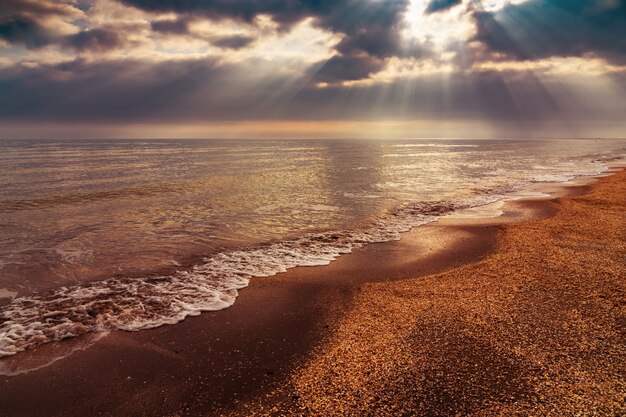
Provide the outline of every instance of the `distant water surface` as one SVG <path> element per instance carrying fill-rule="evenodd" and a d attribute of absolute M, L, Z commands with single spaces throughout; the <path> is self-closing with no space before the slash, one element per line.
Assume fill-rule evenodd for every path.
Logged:
<path fill-rule="evenodd" d="M 535 182 L 563 182 L 579 175 L 594 175 L 605 171 L 607 162 L 624 154 L 626 142 L 614 140 L 495 141 L 439 140 L 368 141 L 328 140 L 322 141 L 114 140 L 106 141 L 0 141 L 0 353 L 3 357 L 42 343 L 87 332 L 120 329 L 135 330 L 178 321 L 191 314 L 227 307 L 234 302 L 237 290 L 247 285 L 249 277 L 270 275 L 298 265 L 321 265 L 366 243 L 397 239 L 401 232 L 455 210 L 492 202 Z"/>

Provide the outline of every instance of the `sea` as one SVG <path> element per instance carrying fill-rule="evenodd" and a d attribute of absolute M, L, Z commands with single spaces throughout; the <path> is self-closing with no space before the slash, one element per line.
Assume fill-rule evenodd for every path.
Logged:
<path fill-rule="evenodd" d="M 536 183 L 565 183 L 578 177 L 600 175 L 626 156 L 626 140 L 357 140 L 0 140 L 0 358 L 51 342 L 88 333 L 103 333 L 115 330 L 135 331 L 179 322 L 189 316 L 232 307 L 239 292 L 253 279 L 260 279 L 297 267 L 324 265 L 365 245 L 401 239 L 403 233 L 446 216 L 520 196 Z"/>

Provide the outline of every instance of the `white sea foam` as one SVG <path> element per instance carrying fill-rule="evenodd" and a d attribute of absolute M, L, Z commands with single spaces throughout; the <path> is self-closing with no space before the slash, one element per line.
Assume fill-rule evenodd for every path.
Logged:
<path fill-rule="evenodd" d="M 432 220 L 434 216 L 424 216 L 411 219 L 402 215 L 400 210 L 388 222 L 377 222 L 369 228 L 355 232 L 346 231 L 310 234 L 297 239 L 284 241 L 264 246 L 220 253 L 205 259 L 203 263 L 187 271 L 181 271 L 165 276 L 152 276 L 139 279 L 123 278 L 114 278 L 89 284 L 62 287 L 48 293 L 17 298 L 0 309 L 0 357 L 11 355 L 37 345 L 79 335 L 88 332 L 101 332 L 115 329 L 128 330 L 140 330 L 178 322 L 188 316 L 226 308 L 234 303 L 238 290 L 246 286 L 252 276 L 271 276 L 297 266 L 311 266 L 326 265 L 342 254 L 348 253 L 366 243 L 387 241 L 399 238 L 400 233 L 421 222 Z M 407 213 L 412 209 L 407 207 L 402 210 Z"/>
<path fill-rule="evenodd" d="M 12 355 L 35 346 L 90 332 L 106 332 L 115 329 L 133 331 L 176 323 L 190 316 L 226 308 L 234 304 L 239 289 L 246 287 L 252 277 L 272 276 L 298 266 L 313 266 L 326 265 L 340 256 L 369 243 L 399 240 L 401 234 L 416 226 L 435 221 L 442 216 L 461 210 L 491 204 L 506 198 L 530 183 L 546 179 L 559 181 L 581 175 L 599 174 L 607 169 L 604 163 L 597 161 L 578 166 L 566 165 L 548 173 L 496 187 L 475 190 L 472 196 L 461 201 L 417 202 L 404 205 L 379 217 L 360 229 L 322 232 L 260 246 L 222 252 L 206 258 L 199 264 L 188 270 L 182 270 L 169 275 L 134 278 L 114 278 L 87 284 L 62 287 L 50 292 L 15 298 L 0 308 L 0 357 Z"/>
<path fill-rule="evenodd" d="M 536 166 L 535 170 L 539 172 L 532 175 L 529 181 L 537 183 L 543 182 L 550 183 L 561 183 L 568 182 L 580 176 L 595 176 L 605 172 L 608 168 L 606 164 L 602 158 L 592 161 L 563 162 L 553 167 Z"/>

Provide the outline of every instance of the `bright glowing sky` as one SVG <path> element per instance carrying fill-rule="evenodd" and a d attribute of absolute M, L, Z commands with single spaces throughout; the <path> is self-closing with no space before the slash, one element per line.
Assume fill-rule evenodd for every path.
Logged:
<path fill-rule="evenodd" d="M 617 0 L 181 0 L 2 0 L 0 7 L 0 137 L 546 137 L 626 137 L 626 2 Z"/>

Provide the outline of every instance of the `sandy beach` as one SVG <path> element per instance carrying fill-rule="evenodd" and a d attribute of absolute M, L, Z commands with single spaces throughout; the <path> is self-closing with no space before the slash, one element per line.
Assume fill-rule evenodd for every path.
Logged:
<path fill-rule="evenodd" d="M 302 413 L 316 415 L 621 415 L 626 412 L 625 397 L 626 345 L 624 341 L 626 269 L 625 171 L 603 180 L 580 196 L 547 202 L 556 211 L 552 217 L 539 221 L 535 219 L 504 228 L 498 233 L 496 250 L 480 261 L 436 275 L 393 283 L 366 285 L 356 298 L 348 315 L 340 321 L 334 336 L 292 379 Z"/>
<path fill-rule="evenodd" d="M 84 338 L 48 345 L 4 360 L 4 368 L 25 369 L 31 364 L 41 364 L 62 350 L 86 347 L 41 369 L 1 378 L 0 414 L 10 416 L 36 416 L 109 415 L 113 416 L 326 415 L 617 415 L 625 412 L 626 345 L 624 341 L 625 208 L 626 172 L 622 171 L 589 186 L 569 187 L 561 199 L 507 203 L 503 217 L 479 221 L 447 220 L 412 230 L 401 241 L 367 246 L 325 267 L 296 268 L 275 277 L 254 280 L 231 309 L 189 318 L 180 324 L 133 333 L 115 331 L 88 347 Z"/>
<path fill-rule="evenodd" d="M 0 0 L 0 417 L 511 416 L 597 417 L 626 415 L 626 0 L 214 0 Z"/>

